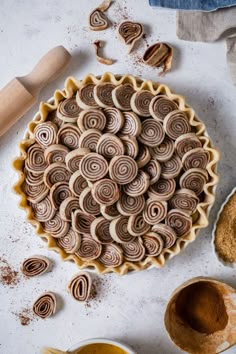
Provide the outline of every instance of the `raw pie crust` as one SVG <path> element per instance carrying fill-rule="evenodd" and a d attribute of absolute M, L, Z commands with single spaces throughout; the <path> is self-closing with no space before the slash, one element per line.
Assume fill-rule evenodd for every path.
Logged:
<path fill-rule="evenodd" d="M 196 116 L 192 108 L 187 105 L 183 97 L 172 92 L 166 85 L 142 80 L 129 75 L 120 76 L 106 73 L 101 76 L 97 77 L 90 74 L 80 81 L 70 77 L 65 81 L 65 87 L 62 91 L 58 90 L 55 92 L 54 97 L 47 102 L 41 102 L 39 111 L 31 122 L 29 123 L 25 139 L 21 141 L 19 145 L 20 151 L 20 156 L 14 160 L 13 165 L 19 175 L 19 181 L 14 185 L 14 190 L 20 197 L 20 201 L 19 206 L 27 211 L 27 220 L 35 227 L 36 233 L 48 243 L 48 248 L 57 251 L 64 261 L 69 260 L 73 261 L 82 269 L 88 268 L 93 269 L 100 273 L 114 272 L 123 275 L 130 271 L 138 271 L 151 266 L 162 268 L 167 260 L 177 254 L 190 243 L 194 241 L 200 229 L 208 226 L 208 215 L 215 198 L 215 188 L 218 182 L 218 176 L 216 172 L 217 164 L 219 157 L 218 151 L 214 149 L 212 143 L 209 138 L 204 125 Z M 185 125 L 186 135 L 191 133 L 189 127 L 193 128 L 202 146 L 202 151 L 193 138 L 191 149 L 198 150 L 195 152 L 203 164 L 207 161 L 205 170 L 199 171 L 196 165 L 195 171 L 200 179 L 208 177 L 208 181 L 202 186 L 199 185 L 195 195 L 191 195 L 191 191 L 184 189 L 172 202 L 172 209 L 167 218 L 171 222 L 179 219 L 179 217 L 186 221 L 182 229 L 176 231 L 182 233 L 186 227 L 187 233 L 173 241 L 173 229 L 168 226 L 155 227 L 149 228 L 146 221 L 141 225 L 141 229 L 136 230 L 139 225 L 139 215 L 132 215 L 128 223 L 128 231 L 132 240 L 134 245 L 140 243 L 138 235 L 140 231 L 144 236 L 141 245 L 137 245 L 140 249 L 140 261 L 132 261 L 132 250 L 129 243 L 121 243 L 126 258 L 121 264 L 119 250 L 121 249 L 114 244 L 109 244 L 105 245 L 105 250 L 104 257 L 106 252 L 109 258 L 109 252 L 116 252 L 117 262 L 116 266 L 112 267 L 106 266 L 107 259 L 103 259 L 103 263 L 96 259 L 90 260 L 84 260 L 78 255 L 83 253 L 83 241 L 77 238 L 77 244 L 73 245 L 74 250 L 80 246 L 79 250 L 73 254 L 65 252 L 66 244 L 66 239 L 61 244 L 65 243 L 64 249 L 58 246 L 58 238 L 53 237 L 43 229 L 42 222 L 37 221 L 32 209 L 23 190 L 24 183 L 27 178 L 38 178 L 32 174 L 26 177 L 24 166 L 28 155 L 27 149 L 35 143 L 35 130 L 39 123 L 45 122 L 49 113 L 57 109 L 60 102 L 73 96 L 79 91 L 85 88 L 90 91 L 98 84 L 106 84 L 115 86 L 112 92 L 112 97 L 114 102 L 116 89 L 120 84 L 127 85 L 127 92 L 131 90 L 132 94 L 136 93 L 131 102 L 117 102 L 116 107 L 129 111 L 132 107 L 137 106 L 134 101 L 140 96 L 141 102 L 147 100 L 152 102 L 149 106 L 151 111 L 155 116 L 155 125 L 153 129 L 158 132 L 162 123 L 169 136 L 176 133 L 172 128 L 172 124 L 177 119 L 182 119 L 183 111 L 188 122 L 183 122 Z M 124 134 L 119 136 L 130 155 L 135 157 L 138 167 L 142 168 L 141 175 L 137 178 L 144 181 L 149 170 L 150 171 L 151 187 L 148 191 L 148 197 L 151 199 L 153 194 L 158 193 L 155 189 L 155 174 L 161 174 L 159 163 L 154 163 L 148 164 L 151 158 L 155 160 L 155 156 L 162 155 L 161 148 L 153 146 L 148 137 L 148 132 L 150 121 L 145 111 L 138 116 L 142 124 L 146 119 L 147 121 L 141 135 L 139 129 L 139 122 L 133 119 L 132 111 L 127 113 L 127 119 L 132 121 L 134 130 L 129 140 Z M 173 144 L 167 135 L 165 136 L 158 137 L 164 141 L 159 146 L 164 147 L 166 156 L 163 155 L 165 162 L 161 162 L 165 167 L 160 178 L 170 189 L 175 187 L 175 180 L 168 175 L 170 169 L 175 167 L 178 175 L 179 168 L 178 164 L 181 159 L 173 153 L 174 149 Z M 192 216 L 192 225 L 189 232 L 189 215 L 182 210 L 176 209 L 176 204 L 183 202 L 183 197 L 189 198 L 189 202 L 194 206 L 196 195 L 199 195 L 203 186 L 203 190 L 195 212 Z M 168 122 L 159 115 L 163 112 L 159 112 L 155 107 L 159 98 L 164 100 L 167 98 L 173 101 L 173 109 L 180 110 L 171 115 Z M 111 220 L 117 220 L 116 210 L 109 209 L 109 206 L 101 206 L 101 212 L 103 217 L 111 222 L 115 231 L 117 222 Z M 181 183 L 186 185 L 189 174 L 188 170 L 189 166 L 195 167 L 193 159 L 190 152 L 185 165 L 179 182 L 182 189 Z M 45 181 L 46 185 L 42 191 L 46 196 L 52 182 L 54 172 L 50 170 L 53 162 L 55 165 L 56 153 L 53 158 L 52 150 L 48 159 L 52 159 L 48 174 L 50 178 Z M 175 137 L 175 147 L 182 155 L 185 145 L 183 139 Z M 138 141 L 149 145 L 150 146 L 143 145 L 143 149 L 140 149 L 137 156 L 134 134 L 138 135 Z M 69 124 L 73 122 L 77 122 L 77 116 L 71 122 L 62 124 L 60 130 L 61 138 L 66 137 L 65 132 L 65 124 Z M 65 160 L 56 164 L 67 179 L 67 173 L 72 173 L 64 170 Z M 78 143 L 75 138 L 72 146 L 65 145 L 69 149 L 76 149 Z M 85 235 L 84 238 L 88 242 L 97 242 L 89 235 Z M 68 165 L 73 167 L 73 154 L 70 153 Z M 94 131 L 90 144 L 96 143 L 97 136 Z M 166 208 L 166 199 L 169 199 L 169 195 L 165 195 L 161 204 Z M 133 187 L 131 182 L 125 186 L 131 193 Z M 166 243 L 169 248 L 163 248 L 162 235 Z M 74 219 L 80 216 L 80 211 L 74 212 Z M 58 144 L 52 133 L 52 144 Z M 119 223 L 124 221 L 128 217 L 121 215 L 121 219 Z M 96 109 L 98 108 L 91 98 L 91 105 Z M 88 138 L 85 131 L 83 132 L 85 143 Z M 123 125 L 122 129 L 126 134 L 126 129 L 130 128 Z M 125 237 L 125 235 L 116 234 L 117 240 L 121 236 Z M 172 160 L 169 166 L 166 160 L 170 160 L 170 155 Z M 114 108 L 105 108 L 105 110 L 118 110 Z M 60 154 L 60 159 L 65 159 L 65 156 Z M 158 247 L 161 247 L 162 251 L 158 254 Z M 153 251 L 153 257 L 147 254 Z M 58 123 L 61 123 L 59 118 L 55 118 Z M 74 124 L 74 131 L 79 128 Z M 152 99 L 158 94 L 158 99 Z M 110 126 L 109 131 L 115 128 Z M 83 111 L 79 109 L 78 115 Z M 63 149 L 66 156 L 66 148 Z M 123 104 L 125 107 L 118 107 Z M 56 214 L 55 219 L 60 213 Z M 153 157 L 149 156 L 151 152 Z M 86 149 L 85 145 L 81 146 Z M 95 218 L 92 214 L 90 217 Z M 73 208 L 73 200 L 71 204 Z"/>

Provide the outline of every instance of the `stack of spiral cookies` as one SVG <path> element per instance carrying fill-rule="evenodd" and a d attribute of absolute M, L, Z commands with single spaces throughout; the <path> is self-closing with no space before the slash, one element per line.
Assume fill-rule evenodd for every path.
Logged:
<path fill-rule="evenodd" d="M 161 94 L 155 95 L 147 90 L 136 91 L 130 82 L 116 86 L 109 82 L 96 84 L 91 83 L 82 85 L 75 95 L 60 102 L 57 109 L 49 113 L 45 121 L 35 125 L 33 142 L 28 148 L 24 166 L 25 179 L 22 188 L 36 220 L 40 222 L 45 232 L 55 238 L 58 246 L 67 254 L 73 254 L 86 262 L 96 260 L 106 267 L 117 267 L 126 262 L 139 262 L 148 257 L 157 257 L 165 250 L 174 246 L 178 237 L 184 237 L 190 232 L 193 223 L 198 217 L 197 206 L 204 196 L 204 188 L 209 178 L 207 167 L 210 159 L 209 152 L 204 149 L 201 138 L 185 113 L 179 109 L 178 103 Z"/>

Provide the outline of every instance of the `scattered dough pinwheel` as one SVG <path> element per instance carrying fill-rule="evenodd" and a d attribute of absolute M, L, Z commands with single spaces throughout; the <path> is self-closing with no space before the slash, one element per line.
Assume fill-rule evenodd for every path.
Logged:
<path fill-rule="evenodd" d="M 123 189 L 126 194 L 130 196 L 135 197 L 142 195 L 146 192 L 149 187 L 150 183 L 150 176 L 145 172 L 141 170 L 139 170 L 137 176 L 131 181 L 133 182 L 128 183 L 123 186 Z"/>
<path fill-rule="evenodd" d="M 184 211 L 190 214 L 190 215 L 194 213 L 196 209 L 199 202 L 199 198 L 196 195 L 194 191 L 188 189 L 182 188 L 183 189 L 176 190 L 169 202 L 172 209 L 179 209 Z"/>
<path fill-rule="evenodd" d="M 121 40 L 129 47 L 128 53 L 130 53 L 132 50 L 136 42 L 143 36 L 144 32 L 144 30 L 142 24 L 134 22 L 127 20 L 121 22 L 118 28 L 118 35 Z"/>
<path fill-rule="evenodd" d="M 155 159 L 160 162 L 165 162 L 169 160 L 172 156 L 174 153 L 175 149 L 173 140 L 171 139 L 167 136 L 165 136 L 165 137 L 161 144 L 158 146 L 151 148 L 150 149 L 150 153 L 153 159 Z"/>
<path fill-rule="evenodd" d="M 37 173 L 29 171 L 28 171 L 26 167 L 24 170 L 25 178 L 25 183 L 31 186 L 37 186 L 43 183 L 43 173 Z"/>
<path fill-rule="evenodd" d="M 57 133 L 58 129 L 55 123 L 49 122 L 45 122 L 37 125 L 36 126 L 34 132 L 35 139 L 38 144 L 43 148 L 46 148 L 51 145 L 56 143 Z"/>
<path fill-rule="evenodd" d="M 128 243 L 133 241 L 135 239 L 134 238 L 128 231 L 128 222 L 129 218 L 124 216 L 119 216 L 119 217 L 111 221 L 110 226 L 110 234 L 114 240 L 115 241 L 119 243 Z"/>
<path fill-rule="evenodd" d="M 79 169 L 82 176 L 86 179 L 92 182 L 94 182 L 100 179 L 101 179 L 107 174 L 108 170 L 108 164 L 105 158 L 102 156 L 96 153 L 90 153 L 86 155 L 81 159 L 81 160 Z"/>
<path fill-rule="evenodd" d="M 32 144 L 27 151 L 27 157 L 25 161 L 25 166 L 28 171 L 35 173 L 42 173 L 48 165 L 46 161 L 45 162 L 44 152 L 43 148 L 38 144 Z"/>
<path fill-rule="evenodd" d="M 117 183 L 111 180 L 111 179 L 105 178 L 107 179 L 102 179 L 93 184 L 92 190 L 92 194 L 97 203 L 101 205 L 108 205 L 106 206 L 112 205 L 117 202 L 118 198 L 119 200 L 120 194 L 119 189 Z"/>
<path fill-rule="evenodd" d="M 115 156 L 124 155 L 124 147 L 123 143 L 120 138 L 110 133 L 104 133 L 99 139 L 97 143 L 96 150 L 96 152 L 103 156 L 107 159 L 110 159 Z"/>
<path fill-rule="evenodd" d="M 125 193 L 121 193 L 121 195 L 119 200 L 117 203 L 117 208 L 120 214 L 125 216 L 129 216 L 134 215 L 141 213 L 144 208 L 145 203 L 145 199 L 143 195 L 138 196 L 134 197 L 130 196 Z"/>
<path fill-rule="evenodd" d="M 43 319 L 49 318 L 51 316 L 56 313 L 56 305 L 57 303 L 55 294 L 51 292 L 47 292 L 38 297 L 38 299 L 34 302 L 33 307 L 33 313 L 37 316 Z"/>
<path fill-rule="evenodd" d="M 161 166 L 161 177 L 165 179 L 171 179 L 176 177 L 179 175 L 182 168 L 182 163 L 180 159 L 177 154 L 173 154 L 171 158 L 167 161 L 162 163 Z"/>
<path fill-rule="evenodd" d="M 42 201 L 48 194 L 49 192 L 49 188 L 43 183 L 42 183 L 39 185 L 30 185 L 24 182 L 22 185 L 22 190 L 27 197 L 27 200 L 32 203 L 38 203 Z"/>
<path fill-rule="evenodd" d="M 142 127 L 141 124 L 141 122 L 138 116 L 133 112 L 123 112 L 124 119 L 124 123 L 122 128 L 121 128 L 119 133 L 122 135 L 135 137 L 139 135 L 140 135 Z"/>
<path fill-rule="evenodd" d="M 92 281 L 91 277 L 88 272 L 80 272 L 73 277 L 69 283 L 68 288 L 70 293 L 74 299 L 81 302 L 86 301 L 87 301 L 91 293 Z"/>
<path fill-rule="evenodd" d="M 82 260 L 89 261 L 96 259 L 101 255 L 102 249 L 102 245 L 90 237 L 82 237 L 81 244 L 79 249 L 76 253 Z"/>
<path fill-rule="evenodd" d="M 141 168 L 145 166 L 151 159 L 150 149 L 146 146 L 144 145 L 139 145 L 139 150 L 138 154 L 136 158 L 136 162 L 138 166 L 138 168 Z"/>
<path fill-rule="evenodd" d="M 72 215 L 72 227 L 74 231 L 84 234 L 90 234 L 90 226 L 92 222 L 95 218 L 93 215 L 86 214 L 86 213 L 80 210 L 76 210 Z"/>
<path fill-rule="evenodd" d="M 49 188 L 50 188 L 55 184 L 59 182 L 69 182 L 70 176 L 71 178 L 71 173 L 67 170 L 66 165 L 63 163 L 53 163 L 47 167 L 44 172 L 44 176 L 43 178 L 45 185 Z"/>
<path fill-rule="evenodd" d="M 100 206 L 94 198 L 91 192 L 91 188 L 90 187 L 86 187 L 81 193 L 79 197 L 79 203 L 80 207 L 85 213 L 93 215 L 99 215 L 100 213 Z"/>
<path fill-rule="evenodd" d="M 97 108 L 99 107 L 95 100 L 94 95 L 94 90 L 95 84 L 91 84 L 83 84 L 77 92 L 76 97 L 77 104 L 78 104 L 80 108 L 85 109 Z"/>
<path fill-rule="evenodd" d="M 149 106 L 150 108 L 150 103 L 154 97 L 154 96 L 150 91 L 146 90 L 141 90 L 141 91 L 134 93 L 131 99 L 131 107 L 133 111 L 137 114 L 142 117 L 149 117 L 150 115 L 150 111 Z"/>
<path fill-rule="evenodd" d="M 112 96 L 112 92 L 115 87 L 116 86 L 110 83 L 100 83 L 102 84 L 97 84 L 94 88 L 94 98 L 97 103 L 100 107 L 106 108 L 110 108 L 112 110 L 113 103 Z M 105 114 L 105 109 L 104 112 Z"/>
<path fill-rule="evenodd" d="M 32 210 L 35 217 L 35 218 L 41 222 L 45 222 L 50 220 L 51 219 L 55 216 L 56 210 L 53 205 L 49 197 L 47 197 L 45 198 L 39 202 L 33 203 L 31 205 Z"/>
<path fill-rule="evenodd" d="M 144 257 L 145 253 L 145 249 L 143 245 L 143 243 L 140 237 L 136 237 L 132 242 L 123 244 L 121 246 L 123 250 L 123 253 L 125 260 L 133 262 L 137 262 L 142 260 Z"/>
<path fill-rule="evenodd" d="M 108 220 L 112 220 L 117 218 L 119 215 L 119 213 L 117 209 L 116 204 L 115 204 L 108 206 L 102 205 L 101 204 L 100 209 L 102 216 Z"/>
<path fill-rule="evenodd" d="M 77 232 L 76 232 L 71 228 L 70 228 L 66 235 L 63 237 L 57 239 L 56 241 L 58 246 L 62 248 L 65 252 L 69 254 L 73 254 L 79 250 L 81 243 L 81 235 Z"/>
<path fill-rule="evenodd" d="M 61 202 L 59 212 L 62 219 L 62 220 L 71 222 L 72 218 L 72 213 L 76 210 L 80 208 L 80 206 L 79 199 L 75 197 L 71 196 L 69 196 L 66 198 Z"/>
<path fill-rule="evenodd" d="M 77 123 L 80 130 L 83 132 L 86 130 L 91 129 L 97 129 L 101 131 L 105 128 L 106 124 L 106 117 L 102 111 L 98 109 L 87 109 L 89 110 L 85 110 L 80 113 Z"/>
<path fill-rule="evenodd" d="M 167 114 L 168 114 L 173 111 L 178 109 L 178 105 L 173 101 L 167 98 L 166 96 L 162 95 L 158 95 L 154 97 L 153 97 L 150 104 L 149 108 L 151 116 L 155 119 L 160 120 L 158 121 L 163 121 Z"/>
<path fill-rule="evenodd" d="M 188 170 L 180 177 L 180 179 L 179 183 L 181 188 L 186 188 L 191 190 L 195 192 L 198 197 L 203 191 L 206 184 L 208 180 L 208 174 L 206 170 L 199 168 L 193 168 Z"/>
<path fill-rule="evenodd" d="M 71 190 L 75 196 L 79 197 L 82 191 L 87 187 L 88 187 L 88 184 L 85 178 L 81 175 L 80 171 L 77 171 L 71 175 L 69 182 L 69 186 Z"/>
<path fill-rule="evenodd" d="M 189 217 L 189 214 L 181 210 L 175 209 L 171 209 L 168 213 L 166 219 L 166 223 L 175 230 L 177 237 L 183 236 L 187 234 L 190 230 L 192 226 L 192 219 L 190 215 Z"/>
<path fill-rule="evenodd" d="M 169 249 L 167 248 L 171 248 L 175 243 L 177 238 L 177 236 L 174 230 L 169 226 L 165 224 L 159 223 L 161 224 L 157 224 L 152 227 L 152 232 L 154 232 L 160 236 L 161 236 L 162 239 L 164 243 L 163 247 Z"/>
<path fill-rule="evenodd" d="M 151 185 L 158 181 L 160 177 L 161 173 L 161 166 L 159 162 L 156 160 L 152 159 L 145 165 L 144 170 L 149 176 L 150 178 L 149 182 L 150 184 Z"/>
<path fill-rule="evenodd" d="M 171 66 L 173 54 L 173 50 L 170 46 L 165 43 L 155 43 L 146 49 L 143 56 L 143 62 L 148 65 L 150 66 L 157 67 L 163 67 L 163 73 L 171 69 Z"/>
<path fill-rule="evenodd" d="M 101 216 L 93 220 L 90 230 L 91 230 L 91 235 L 93 239 L 99 243 L 104 244 L 109 244 L 113 242 L 113 238 L 111 236 L 109 226 L 110 228 L 110 221 Z"/>
<path fill-rule="evenodd" d="M 139 151 L 139 147 L 137 139 L 133 136 L 119 135 L 120 139 L 121 139 L 124 146 L 124 154 L 129 156 L 133 158 L 134 160 L 137 156 Z"/>
<path fill-rule="evenodd" d="M 59 209 L 60 206 L 63 201 L 69 197 L 73 196 L 72 195 L 72 193 L 69 187 L 69 184 L 65 182 L 60 182 L 56 183 L 51 187 L 49 196 L 52 204 L 55 209 Z"/>
<path fill-rule="evenodd" d="M 21 271 L 25 276 L 29 277 L 33 277 L 41 275 L 47 272 L 48 271 L 51 264 L 48 258 L 43 256 L 32 256 L 24 260 L 21 266 Z"/>
<path fill-rule="evenodd" d="M 58 107 L 57 110 L 57 114 L 58 118 L 67 123 L 76 123 L 78 118 L 81 111 L 81 109 L 77 104 L 75 97 L 73 97 L 64 100 L 60 102 Z"/>
<path fill-rule="evenodd" d="M 119 184 L 123 185 L 132 182 L 137 175 L 138 173 L 138 168 L 137 164 L 131 157 L 123 155 L 119 156 L 116 156 L 111 159 L 109 166 L 109 170 L 110 178 Z"/>
<path fill-rule="evenodd" d="M 179 110 L 177 110 L 170 112 L 164 119 L 163 123 L 163 127 L 166 133 L 171 139 L 175 140 L 182 135 L 191 132 L 191 126 L 189 122 L 185 113 Z"/>
<path fill-rule="evenodd" d="M 143 217 L 147 224 L 154 225 L 159 223 L 164 220 L 167 214 L 167 202 L 163 201 L 160 201 L 149 198 L 146 202 L 145 205 L 143 212 Z"/>
<path fill-rule="evenodd" d="M 148 193 L 149 198 L 152 198 L 161 201 L 166 201 L 170 199 L 174 193 L 176 188 L 176 183 L 174 179 L 159 179 L 156 183 L 152 184 L 149 188 Z"/>
<path fill-rule="evenodd" d="M 79 129 L 79 128 L 72 124 L 68 123 L 65 123 L 59 130 L 57 136 L 57 144 L 62 144 L 72 150 L 78 148 L 79 148 L 79 142 L 81 133 Z"/>
<path fill-rule="evenodd" d="M 109 24 L 108 20 L 104 13 L 110 6 L 112 0 L 104 0 L 97 8 L 92 11 L 89 17 L 89 26 L 91 30 L 95 31 L 99 31 L 103 30 L 107 28 Z"/>
<path fill-rule="evenodd" d="M 195 148 L 185 153 L 182 159 L 183 167 L 186 170 L 188 170 L 192 168 L 197 168 L 206 169 L 207 165 L 209 161 L 209 152 L 206 151 L 202 148 Z"/>
<path fill-rule="evenodd" d="M 184 154 L 193 149 L 202 147 L 200 140 L 198 138 L 195 133 L 187 133 L 178 137 L 175 142 L 175 148 L 177 153 L 181 159 L 184 155 Z"/>
<path fill-rule="evenodd" d="M 68 170 L 73 173 L 78 171 L 80 162 L 83 156 L 88 155 L 86 154 L 90 153 L 90 149 L 86 148 L 79 148 L 70 152 L 66 155 L 65 162 Z"/>
<path fill-rule="evenodd" d="M 123 251 L 121 247 L 119 245 L 115 244 L 106 244 L 108 245 L 103 245 L 102 250 L 102 252 L 99 258 L 99 261 L 104 265 L 107 267 L 116 267 L 120 266 L 123 262 Z"/>
<path fill-rule="evenodd" d="M 164 245 L 164 243 L 161 237 L 161 236 L 154 232 L 151 232 L 151 231 L 142 237 L 143 243 L 145 250 L 145 255 L 148 256 L 156 257 L 157 256 L 162 252 Z"/>
<path fill-rule="evenodd" d="M 80 138 L 79 145 L 80 148 L 85 148 L 89 149 L 93 152 L 97 151 L 96 150 L 96 147 L 99 139 L 101 138 L 102 134 L 98 129 L 88 129 L 82 133 Z"/>
<path fill-rule="evenodd" d="M 115 134 L 119 132 L 123 126 L 124 124 L 124 116 L 122 112 L 118 109 L 114 107 L 109 107 L 104 109 L 104 113 L 106 117 L 106 125 L 104 129 L 104 132 L 107 133 Z"/>
<path fill-rule="evenodd" d="M 127 84 L 120 85 L 115 88 L 112 92 L 112 96 L 113 102 L 116 107 L 117 108 L 123 111 L 127 111 L 131 110 L 131 106 L 130 103 L 132 95 L 136 92 L 135 91 L 132 85 L 127 83 Z"/>
<path fill-rule="evenodd" d="M 61 144 L 54 144 L 45 149 L 44 153 L 45 159 L 48 164 L 56 163 L 58 162 L 65 163 L 65 158 L 67 154 L 68 154 L 70 150 L 65 146 Z"/>
<path fill-rule="evenodd" d="M 127 231 L 133 236 L 141 236 L 145 234 L 150 230 L 151 226 L 151 225 L 146 222 L 143 217 L 142 212 L 141 214 L 133 215 L 130 216 L 128 220 Z"/>
<path fill-rule="evenodd" d="M 142 123 L 142 129 L 141 133 L 138 137 L 138 140 L 145 145 L 149 147 L 155 147 L 161 144 L 165 137 L 165 134 L 161 123 L 156 120 L 152 119 L 148 118 L 150 119 L 145 119 Z"/>
<path fill-rule="evenodd" d="M 42 223 L 42 226 L 45 231 L 45 232 L 49 233 L 52 237 L 57 238 L 64 237 L 68 232 L 70 228 L 70 224 L 67 222 L 62 220 L 58 211 L 53 218 L 48 221 Z"/>

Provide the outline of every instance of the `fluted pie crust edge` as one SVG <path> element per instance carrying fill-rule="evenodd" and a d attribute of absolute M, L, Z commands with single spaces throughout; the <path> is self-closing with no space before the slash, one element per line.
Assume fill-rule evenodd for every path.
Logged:
<path fill-rule="evenodd" d="M 40 102 L 39 112 L 35 116 L 33 120 L 29 122 L 25 139 L 21 141 L 19 145 L 20 151 L 20 156 L 13 161 L 13 167 L 18 172 L 19 178 L 18 182 L 14 185 L 13 189 L 20 197 L 19 207 L 26 211 L 26 218 L 34 227 L 37 235 L 47 241 L 49 249 L 54 250 L 60 254 L 62 260 L 67 261 L 73 261 L 82 269 L 88 268 L 93 269 L 102 274 L 113 272 L 123 275 L 130 271 L 138 271 L 153 266 L 160 268 L 163 267 L 166 261 L 176 255 L 190 243 L 196 239 L 199 230 L 208 225 L 208 215 L 215 198 L 215 188 L 218 182 L 217 167 L 217 162 L 219 159 L 219 153 L 212 145 L 212 143 L 208 136 L 205 126 L 196 116 L 194 110 L 187 105 L 183 96 L 178 95 L 172 92 L 166 85 L 149 81 L 142 80 L 129 75 L 114 75 L 110 73 L 104 73 L 102 76 L 96 77 L 91 74 L 86 75 L 83 80 L 77 80 L 72 77 L 68 77 L 65 82 L 65 88 L 62 90 L 56 90 L 52 99 L 47 102 Z M 106 267 L 96 260 L 88 261 L 83 261 L 75 255 L 69 255 L 62 249 L 57 246 L 56 239 L 44 231 L 39 221 L 35 219 L 31 208 L 27 203 L 27 199 L 21 187 L 25 179 L 24 171 L 24 162 L 27 156 L 27 148 L 35 142 L 34 137 L 34 128 L 40 123 L 45 121 L 49 112 L 55 110 L 58 106 L 61 100 L 72 97 L 75 93 L 82 85 L 90 83 L 98 84 L 105 82 L 109 82 L 115 85 L 127 83 L 131 83 L 137 92 L 143 89 L 148 90 L 155 95 L 160 93 L 165 95 L 178 104 L 180 110 L 185 112 L 191 125 L 195 127 L 197 131 L 196 134 L 202 143 L 204 149 L 210 153 L 210 160 L 207 166 L 207 170 L 209 174 L 209 179 L 204 188 L 205 197 L 203 201 L 198 204 L 197 209 L 199 216 L 198 220 L 194 222 L 192 227 L 189 233 L 182 237 L 177 239 L 176 243 L 170 248 L 164 250 L 158 257 L 148 257 L 143 261 L 133 263 L 126 261 L 120 266 L 116 267 Z"/>

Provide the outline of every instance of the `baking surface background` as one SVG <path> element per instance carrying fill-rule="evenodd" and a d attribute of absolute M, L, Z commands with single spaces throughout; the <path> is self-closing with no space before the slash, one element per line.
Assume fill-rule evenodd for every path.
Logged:
<path fill-rule="evenodd" d="M 62 88 L 65 78 L 70 75 L 81 78 L 88 72 L 100 74 L 108 70 L 121 74 L 128 73 L 156 81 L 162 81 L 178 93 L 183 94 L 204 122 L 214 143 L 221 151 L 221 161 L 219 167 L 221 178 L 217 193 L 216 201 L 210 216 L 210 226 L 201 232 L 197 240 L 160 270 L 154 269 L 121 277 L 113 275 L 103 276 L 97 288 L 98 295 L 95 300 L 85 304 L 76 303 L 66 291 L 69 280 L 78 270 L 74 264 L 62 263 L 56 253 L 48 251 L 43 241 L 35 236 L 33 228 L 25 222 L 25 213 L 17 207 L 18 197 L 13 194 L 11 187 L 16 180 L 16 175 L 11 167 L 11 161 L 18 153 L 17 143 L 21 140 L 28 122 L 37 110 L 37 106 L 33 107 L 0 141 L 0 232 L 1 238 L 0 257 L 7 260 L 16 271 L 25 257 L 36 254 L 41 254 L 47 256 L 54 261 L 54 268 L 52 272 L 35 279 L 26 280 L 19 275 L 18 284 L 12 287 L 0 285 L 0 354 L 37 354 L 43 345 L 53 346 L 64 350 L 81 340 L 92 337 L 106 337 L 120 340 L 132 346 L 140 354 L 176 354 L 180 352 L 168 338 L 163 325 L 165 306 L 173 290 L 183 282 L 195 276 L 210 276 L 223 280 L 236 287 L 236 272 L 219 264 L 212 253 L 211 242 L 211 233 L 214 219 L 221 204 L 234 186 L 236 170 L 236 115 L 235 104 L 236 90 L 231 83 L 226 63 L 226 50 L 224 42 L 209 44 L 184 42 L 177 39 L 175 32 L 175 11 L 151 9 L 147 0 L 116 0 L 108 11 L 108 16 L 113 22 L 113 27 L 103 32 L 90 32 L 87 26 L 87 18 L 90 11 L 99 4 L 99 1 L 75 0 L 41 0 L 1 0 L 0 23 L 0 87 L 4 86 L 12 77 L 23 75 L 29 72 L 40 57 L 54 46 L 62 44 L 73 53 L 72 62 L 60 78 L 43 90 L 39 100 L 45 100 L 52 96 L 55 88 Z M 147 35 L 146 39 L 150 44 L 158 40 L 169 42 L 174 48 L 173 70 L 160 79 L 157 70 L 140 65 L 138 58 L 142 53 L 146 45 L 143 40 L 134 54 L 127 56 L 127 47 L 116 39 L 114 31 L 115 25 L 126 17 L 144 24 Z M 29 308 L 38 295 L 47 290 L 53 291 L 60 295 L 63 309 L 46 321 L 33 319 L 26 327 L 21 325 L 17 314 L 21 313 L 23 308 Z M 106 40 L 104 51 L 105 56 L 118 60 L 115 64 L 109 67 L 96 62 L 93 47 L 90 43 L 96 39 Z M 227 353 L 235 353 L 236 348 L 231 348 Z"/>

